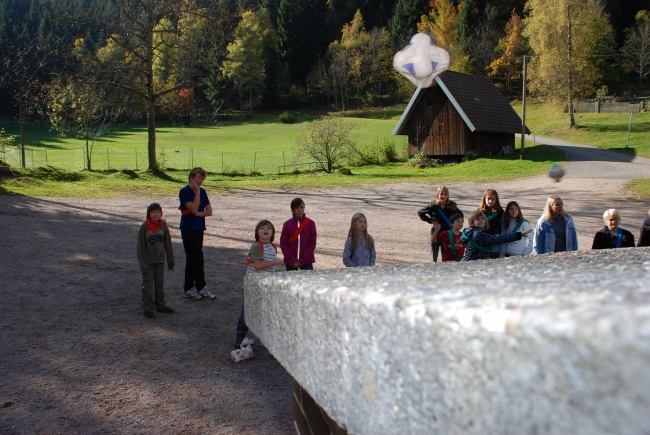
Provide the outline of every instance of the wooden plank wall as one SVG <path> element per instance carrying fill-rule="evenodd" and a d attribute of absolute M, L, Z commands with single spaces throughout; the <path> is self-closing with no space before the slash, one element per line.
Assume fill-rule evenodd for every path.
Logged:
<path fill-rule="evenodd" d="M 427 90 L 416 106 L 407 126 L 409 147 L 409 157 L 419 153 L 425 153 L 430 156 L 460 156 L 470 152 L 482 153 L 498 151 L 504 146 L 509 145 L 514 146 L 514 133 L 471 132 L 460 115 L 440 88 L 436 86 Z"/>

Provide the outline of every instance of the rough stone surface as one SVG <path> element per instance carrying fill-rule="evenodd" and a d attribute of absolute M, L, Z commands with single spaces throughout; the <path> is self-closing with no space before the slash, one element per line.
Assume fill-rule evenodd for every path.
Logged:
<path fill-rule="evenodd" d="M 439 433 L 444 434 L 645 434 L 650 426 L 650 248 L 605 250 L 472 262 L 248 275 L 245 281 L 246 322 L 273 355 L 330 416 L 351 434 Z"/>

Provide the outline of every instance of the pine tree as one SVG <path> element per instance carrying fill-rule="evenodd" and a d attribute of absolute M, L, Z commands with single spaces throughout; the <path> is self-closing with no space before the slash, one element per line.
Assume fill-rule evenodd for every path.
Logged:
<path fill-rule="evenodd" d="M 412 36 L 416 33 L 417 25 L 420 20 L 422 15 L 425 11 L 426 4 L 426 0 L 398 0 L 393 17 L 393 24 L 391 30 L 391 38 L 394 50 L 401 50 L 408 42 Z"/>
<path fill-rule="evenodd" d="M 280 46 L 282 58 L 288 66 L 291 77 L 294 82 L 303 85 L 312 66 L 320 56 L 324 54 L 328 44 L 327 30 L 325 17 L 328 9 L 327 0 L 281 0 L 278 10 L 278 33 L 280 37 Z"/>

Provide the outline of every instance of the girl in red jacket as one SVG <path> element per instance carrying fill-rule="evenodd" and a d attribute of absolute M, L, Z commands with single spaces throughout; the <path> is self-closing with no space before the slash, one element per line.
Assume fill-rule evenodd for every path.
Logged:
<path fill-rule="evenodd" d="M 286 266 L 287 271 L 296 270 L 312 270 L 315 261 L 314 254 L 317 237 L 316 226 L 313 220 L 312 220 L 305 215 L 305 202 L 300 198 L 296 198 L 291 201 L 292 218 L 284 222 L 280 238 L 280 244 Z"/>

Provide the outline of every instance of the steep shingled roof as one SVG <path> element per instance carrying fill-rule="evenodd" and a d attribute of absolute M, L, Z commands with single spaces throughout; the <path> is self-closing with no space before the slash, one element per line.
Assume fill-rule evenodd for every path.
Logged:
<path fill-rule="evenodd" d="M 446 71 L 435 78 L 435 82 L 444 92 L 464 120 L 470 131 L 489 132 L 521 133 L 521 119 L 491 80 L 467 75 L 450 71 Z M 392 134 L 394 135 L 403 134 L 402 130 L 426 88 L 418 88 L 415 92 Z M 531 132 L 526 126 L 526 133 Z"/>

